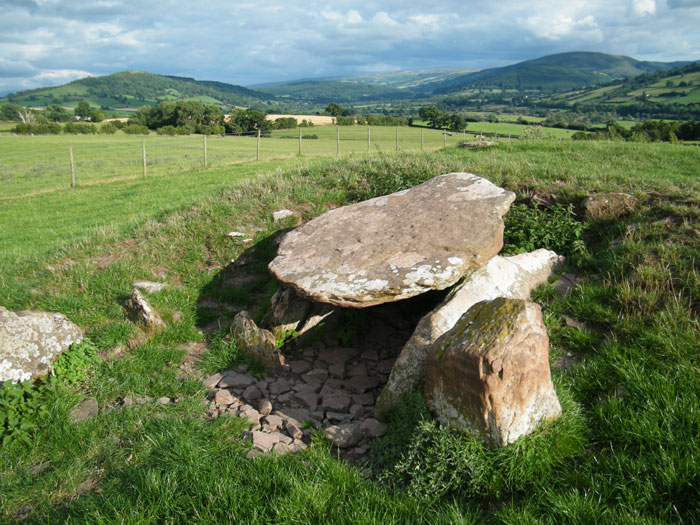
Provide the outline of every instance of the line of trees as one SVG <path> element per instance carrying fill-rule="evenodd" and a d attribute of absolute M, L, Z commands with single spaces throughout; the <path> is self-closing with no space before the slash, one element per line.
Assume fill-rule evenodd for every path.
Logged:
<path fill-rule="evenodd" d="M 681 122 L 657 121 L 650 120 L 635 125 L 628 129 L 623 127 L 614 121 L 608 122 L 605 130 L 590 133 L 578 132 L 571 136 L 575 140 L 619 140 L 643 142 L 675 142 L 679 140 L 692 141 L 700 140 L 700 122 L 695 121 Z"/>

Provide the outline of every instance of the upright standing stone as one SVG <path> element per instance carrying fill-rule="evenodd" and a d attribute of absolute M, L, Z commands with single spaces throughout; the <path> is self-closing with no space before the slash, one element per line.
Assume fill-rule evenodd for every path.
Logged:
<path fill-rule="evenodd" d="M 476 271 L 460 284 L 435 308 L 421 319 L 393 365 L 390 376 L 385 387 L 377 401 L 376 410 L 377 415 L 385 415 L 387 411 L 396 405 L 406 393 L 419 385 L 423 377 L 425 359 L 429 348 L 439 337 L 452 328 L 462 315 L 478 302 L 503 297 L 528 300 L 532 290 L 549 279 L 557 265 L 565 259 L 550 250 L 540 249 L 533 252 L 507 257 L 496 256 L 485 266 Z"/>
<path fill-rule="evenodd" d="M 49 373 L 53 361 L 73 344 L 81 343 L 83 335 L 79 327 L 72 323 L 63 314 L 43 312 L 21 312 L 15 313 L 0 306 L 0 382 L 6 381 L 19 382 L 45 376 Z"/>
<path fill-rule="evenodd" d="M 560 416 L 561 408 L 552 384 L 548 357 L 549 341 L 539 305 L 520 300 L 499 298 L 478 303 L 462 316 L 452 329 L 439 338 L 429 350 L 425 365 L 426 382 L 425 389 L 426 403 L 439 421 L 461 430 L 469 431 L 491 445 L 504 446 L 531 432 L 540 422 Z"/>
<path fill-rule="evenodd" d="M 246 311 L 241 311 L 235 317 L 231 325 L 230 331 L 233 338 L 241 347 L 241 348 L 248 356 L 257 361 L 264 367 L 266 371 L 273 373 L 280 371 L 284 363 L 284 359 L 276 347 L 275 342 L 275 338 L 268 330 L 260 329 L 250 317 Z"/>
<path fill-rule="evenodd" d="M 430 290 L 448 288 L 466 274 L 486 264 L 503 247 L 503 218 L 514 198 L 514 194 L 470 173 L 451 173 L 436 177 L 413 188 L 330 211 L 286 234 L 280 245 L 277 256 L 269 265 L 270 272 L 281 282 L 294 288 L 300 296 L 316 301 L 347 307 L 365 307 L 408 298 Z"/>

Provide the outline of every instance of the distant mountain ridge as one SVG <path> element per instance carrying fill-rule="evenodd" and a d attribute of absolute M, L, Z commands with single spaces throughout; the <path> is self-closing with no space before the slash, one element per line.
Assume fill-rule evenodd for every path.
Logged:
<path fill-rule="evenodd" d="M 639 61 L 630 57 L 593 52 L 568 52 L 538 58 L 498 68 L 487 69 L 453 78 L 436 87 L 434 93 L 439 94 L 454 93 L 465 89 L 482 88 L 494 88 L 528 90 L 560 91 L 592 86 L 618 79 L 634 77 L 641 74 L 666 70 L 686 65 L 691 62 L 659 62 Z"/>
<path fill-rule="evenodd" d="M 122 107 L 137 107 L 148 104 L 155 105 L 162 100 L 198 100 L 202 102 L 227 107 L 240 106 L 263 105 L 274 101 L 274 96 L 240 86 L 213 81 L 198 81 L 193 78 L 163 75 L 131 70 L 104 76 L 82 78 L 61 86 L 41 88 L 17 92 L 0 98 L 0 102 L 10 102 L 26 106 L 46 106 L 50 104 L 73 106 L 82 100 L 88 100 L 91 104 L 107 109 L 114 109 Z"/>

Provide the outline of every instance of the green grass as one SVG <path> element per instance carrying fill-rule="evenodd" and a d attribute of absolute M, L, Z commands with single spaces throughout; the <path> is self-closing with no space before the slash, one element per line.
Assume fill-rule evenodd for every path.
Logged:
<path fill-rule="evenodd" d="M 105 182 L 110 180 L 141 177 L 143 172 L 142 157 L 142 141 L 145 141 L 148 176 L 170 174 L 202 166 L 204 162 L 204 148 L 203 137 L 197 135 L 172 137 L 151 135 L 145 137 L 120 134 L 112 136 L 66 136 L 0 136 L 0 198 L 20 196 L 36 192 L 64 189 L 70 186 L 71 178 L 69 147 L 72 147 L 77 185 L 87 185 Z M 217 137 L 207 137 L 207 166 L 223 166 L 256 159 L 258 140 L 254 137 Z M 317 140 L 302 140 L 302 155 L 335 155 L 337 151 L 337 128 L 332 126 L 303 128 L 302 134 L 319 136 Z M 298 140 L 280 139 L 282 135 L 297 136 L 296 130 L 275 133 L 269 138 L 261 138 L 260 155 L 261 160 L 298 156 Z M 354 126 L 340 128 L 341 139 L 340 154 L 368 151 L 367 128 Z M 374 127 L 371 131 L 371 152 L 395 151 L 397 128 Z M 399 150 L 421 150 L 421 129 L 399 128 Z M 444 146 L 443 134 L 438 130 L 424 130 L 424 149 L 435 149 Z M 457 144 L 462 138 L 461 133 L 447 136 L 447 145 Z"/>
<path fill-rule="evenodd" d="M 102 352 L 125 343 L 135 335 L 120 306 L 135 278 L 163 279 L 175 286 L 148 297 L 169 323 L 169 329 L 119 358 L 93 365 L 86 382 L 48 392 L 45 401 L 47 412 L 29 445 L 18 443 L 0 449 L 0 515 L 5 522 L 25 515 L 28 523 L 332 522 L 337 523 L 646 523 L 697 522 L 700 479 L 700 382 L 697 346 L 700 287 L 696 264 L 700 212 L 699 150 L 676 145 L 602 142 L 514 141 L 496 148 L 475 151 L 453 148 L 433 153 L 393 154 L 241 165 L 92 186 L 60 193 L 51 204 L 40 195 L 2 201 L 3 249 L 12 246 L 13 254 L 0 259 L 0 304 L 9 308 L 61 311 L 82 327 Z M 203 336 L 199 330 L 214 317 L 196 305 L 203 296 L 216 297 L 238 308 L 251 307 L 255 289 L 219 290 L 217 275 L 247 249 L 224 235 L 233 229 L 250 233 L 259 247 L 257 265 L 261 270 L 275 251 L 269 237 L 281 227 L 272 223 L 270 212 L 284 206 L 311 217 L 335 206 L 411 186 L 437 174 L 456 170 L 470 170 L 518 193 L 518 207 L 543 199 L 574 207 L 587 254 L 571 261 L 568 269 L 586 278 L 568 297 L 559 297 L 548 283 L 535 292 L 550 334 L 552 363 L 570 353 L 574 364 L 568 372 L 553 369 L 554 384 L 564 408 L 564 417 L 503 450 L 487 450 L 467 436 L 440 429 L 428 421 L 422 396 L 414 394 L 391 416 L 388 435 L 373 444 L 370 479 L 359 469 L 341 464 L 321 441 L 302 454 L 251 461 L 245 458 L 247 447 L 236 420 L 206 420 L 205 392 L 196 375 L 181 377 L 182 343 L 204 340 L 209 346 L 202 363 L 202 374 L 229 367 L 242 359 L 221 333 Z M 580 202 L 589 192 L 610 190 L 627 191 L 640 199 L 637 212 L 614 222 L 592 222 L 582 216 Z M 89 394 L 105 409 L 127 394 L 180 397 L 181 401 L 167 406 L 145 405 L 102 411 L 97 420 L 75 425 L 68 423 L 69 408 Z M 50 236 L 40 225 L 62 216 Z M 530 216 L 528 227 L 545 234 L 547 229 Z M 109 226 L 91 230 L 87 215 Z M 583 324 L 572 328 L 567 317 Z M 127 206 L 134 199 L 145 206 Z"/>

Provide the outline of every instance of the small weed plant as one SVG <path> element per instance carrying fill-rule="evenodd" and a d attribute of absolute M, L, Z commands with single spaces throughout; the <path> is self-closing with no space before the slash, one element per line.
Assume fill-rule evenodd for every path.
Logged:
<path fill-rule="evenodd" d="M 561 255 L 565 255 L 574 261 L 579 261 L 585 257 L 587 253 L 586 246 L 583 240 L 584 224 L 577 219 L 572 205 L 565 206 L 560 204 L 556 204 L 548 208 L 537 204 L 530 206 L 523 204 L 513 205 L 504 218 L 505 225 L 503 253 L 511 255 L 528 252 L 543 248 L 552 250 Z"/>

